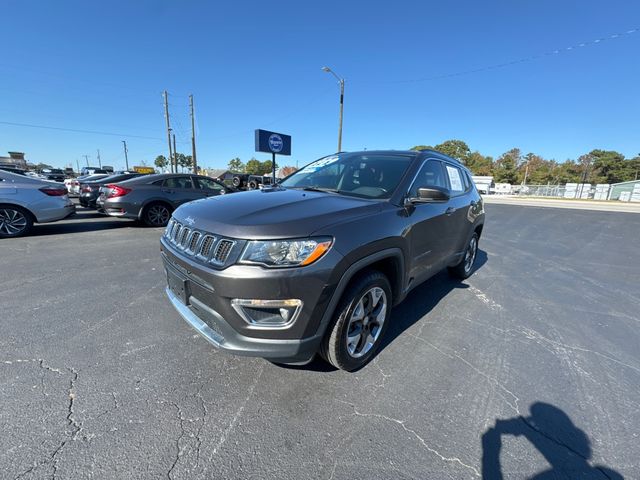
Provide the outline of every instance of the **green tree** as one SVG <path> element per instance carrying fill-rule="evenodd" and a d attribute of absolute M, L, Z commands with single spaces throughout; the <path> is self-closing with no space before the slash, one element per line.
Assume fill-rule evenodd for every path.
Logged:
<path fill-rule="evenodd" d="M 493 161 L 492 157 L 485 156 L 476 151 L 469 154 L 466 160 L 465 164 L 474 175 L 481 176 L 488 176 L 492 175 L 493 167 Z"/>
<path fill-rule="evenodd" d="M 438 151 L 456 159 L 466 164 L 466 161 L 471 152 L 469 147 L 464 141 L 453 139 L 444 142 L 440 144 L 435 146 L 434 149 Z"/>
<path fill-rule="evenodd" d="M 231 160 L 230 160 L 228 164 L 228 168 L 231 172 L 236 173 L 244 173 L 245 169 L 245 165 L 244 164 L 239 157 L 236 157 Z"/>
<path fill-rule="evenodd" d="M 632 168 L 631 166 L 632 162 L 625 160 L 624 154 L 614 151 L 606 151 L 597 149 L 590 152 L 588 155 L 592 161 L 590 172 L 588 180 L 598 183 L 616 183 L 628 180 L 632 180 L 631 172 Z"/>
<path fill-rule="evenodd" d="M 177 153 L 176 156 L 176 160 L 177 164 L 181 169 L 183 173 L 185 168 L 188 170 L 192 168 L 193 164 L 192 158 L 190 155 L 186 155 L 181 153 Z"/>
<path fill-rule="evenodd" d="M 262 172 L 262 163 L 256 159 L 254 158 L 253 158 L 248 161 L 247 162 L 245 168 L 245 173 L 253 175 L 260 175 Z"/>
<path fill-rule="evenodd" d="M 169 160 L 163 155 L 158 155 L 154 161 L 153 160 L 154 165 L 160 169 L 162 172 L 169 164 Z"/>
<path fill-rule="evenodd" d="M 434 149 L 432 148 L 434 147 L 422 145 L 418 145 L 413 147 L 409 150 L 419 151 L 420 150 Z"/>
<path fill-rule="evenodd" d="M 273 163 L 271 160 L 266 160 L 261 163 L 261 172 L 263 175 L 270 174 L 272 173 Z M 277 162 L 275 168 L 277 169 L 278 167 Z"/>
<path fill-rule="evenodd" d="M 496 160 L 494 167 L 494 181 L 498 183 L 505 183 L 516 184 L 518 180 L 518 173 L 517 169 L 520 162 L 521 156 L 520 149 L 514 148 L 503 154 Z"/>

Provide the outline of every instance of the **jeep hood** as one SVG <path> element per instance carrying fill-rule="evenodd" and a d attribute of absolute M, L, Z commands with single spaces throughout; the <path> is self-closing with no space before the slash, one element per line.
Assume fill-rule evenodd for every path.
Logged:
<path fill-rule="evenodd" d="M 224 236 L 243 239 L 301 238 L 307 237 L 326 226 L 377 212 L 382 208 L 382 202 L 345 196 L 339 194 L 288 189 L 272 190 L 267 189 L 228 194 L 190 202 L 178 208 L 173 215 L 175 219 L 194 228 Z"/>

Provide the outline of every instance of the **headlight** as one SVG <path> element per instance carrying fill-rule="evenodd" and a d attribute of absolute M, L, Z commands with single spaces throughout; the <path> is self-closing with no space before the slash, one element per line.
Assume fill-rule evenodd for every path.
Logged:
<path fill-rule="evenodd" d="M 247 263 L 260 264 L 269 267 L 282 267 L 303 266 L 311 264 L 323 256 L 329 249 L 333 240 L 326 238 L 321 239 L 280 240 L 270 241 L 250 241 L 240 259 L 241 263 Z"/>

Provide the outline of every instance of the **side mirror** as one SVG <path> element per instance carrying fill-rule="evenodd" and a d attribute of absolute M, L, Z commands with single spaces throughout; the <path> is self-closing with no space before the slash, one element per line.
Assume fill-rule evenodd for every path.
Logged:
<path fill-rule="evenodd" d="M 411 201 L 413 203 L 422 203 L 441 202 L 445 202 L 450 199 L 450 195 L 448 190 L 444 188 L 433 186 L 429 187 L 422 187 L 418 188 L 418 194 L 417 198 L 412 198 Z"/>

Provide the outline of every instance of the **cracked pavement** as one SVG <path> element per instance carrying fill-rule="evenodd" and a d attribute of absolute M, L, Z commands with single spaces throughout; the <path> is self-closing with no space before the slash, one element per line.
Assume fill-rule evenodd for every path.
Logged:
<path fill-rule="evenodd" d="M 486 230 L 480 244 L 479 269 L 468 281 L 459 284 L 441 273 L 410 294 L 406 301 L 395 309 L 383 350 L 368 366 L 355 374 L 333 371 L 317 360 L 307 367 L 284 368 L 259 359 L 234 357 L 218 352 L 178 317 L 164 296 L 164 276 L 158 250 L 159 229 L 141 228 L 126 220 L 103 218 L 80 209 L 77 217 L 54 224 L 36 226 L 34 237 L 2 241 L 0 292 L 0 478 L 7 479 L 209 479 L 213 478 L 262 479 L 517 479 L 549 474 L 556 478 L 640 478 L 640 327 L 640 260 L 636 245 L 640 232 L 640 215 L 488 204 Z"/>

